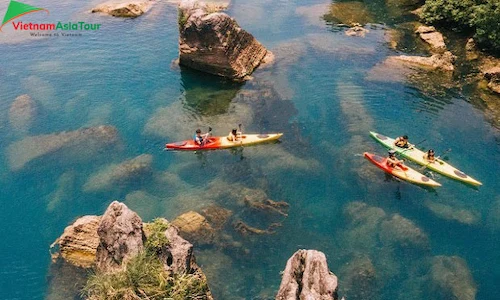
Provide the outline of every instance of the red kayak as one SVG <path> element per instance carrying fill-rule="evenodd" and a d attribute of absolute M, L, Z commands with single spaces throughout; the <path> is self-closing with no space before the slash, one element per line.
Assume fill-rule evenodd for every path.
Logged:
<path fill-rule="evenodd" d="M 387 158 L 366 152 L 365 151 L 364 155 L 368 160 L 384 171 L 401 179 L 417 184 L 434 187 L 438 187 L 442 185 L 438 183 L 424 175 L 406 166 L 402 165 L 394 167 L 390 167 L 387 163 Z"/>

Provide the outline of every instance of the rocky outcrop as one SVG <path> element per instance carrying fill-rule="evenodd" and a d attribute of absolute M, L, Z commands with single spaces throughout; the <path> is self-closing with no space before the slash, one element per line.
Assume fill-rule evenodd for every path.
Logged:
<path fill-rule="evenodd" d="M 195 243 L 200 245 L 212 243 L 214 238 L 214 233 L 215 231 L 212 227 L 207 221 L 205 217 L 194 211 L 189 211 L 179 216 L 171 222 L 172 224 L 179 228 L 182 236 Z"/>
<path fill-rule="evenodd" d="M 96 254 L 96 265 L 98 270 L 106 272 L 116 270 L 122 268 L 122 263 L 142 251 L 145 237 L 142 227 L 143 226 L 141 218 L 134 212 L 129 209 L 125 204 L 114 201 L 110 205 L 102 217 L 99 227 L 97 231 L 100 239 Z"/>
<path fill-rule="evenodd" d="M 179 64 L 204 72 L 226 77 L 235 80 L 243 80 L 257 68 L 268 52 L 252 35 L 241 28 L 236 21 L 224 13 L 210 11 L 209 7 L 205 3 L 188 0 L 181 2 L 179 9 L 179 26 L 180 36 L 179 43 L 180 55 Z"/>
<path fill-rule="evenodd" d="M 329 271 L 325 255 L 321 252 L 314 250 L 297 250 L 287 262 L 283 275 L 282 281 L 276 299 L 279 300 L 296 300 L 314 299 L 319 300 L 338 299 L 337 290 L 337 277 Z"/>
<path fill-rule="evenodd" d="M 101 171 L 91 176 L 82 188 L 87 192 L 92 192 L 109 189 L 115 186 L 121 186 L 133 183 L 137 183 L 146 178 L 150 177 L 152 174 L 152 155 L 147 154 L 143 154 L 131 159 L 123 162 L 117 165 L 111 165 L 105 168 Z"/>
<path fill-rule="evenodd" d="M 154 2 L 155 1 L 149 0 L 134 0 L 132 1 L 120 1 L 122 2 L 111 1 L 101 4 L 91 10 L 92 13 L 104 13 L 116 17 L 134 18 L 140 16 L 150 10 Z"/>
<path fill-rule="evenodd" d="M 500 64 L 497 65 L 486 68 L 485 67 L 482 71 L 484 78 L 488 81 L 488 85 L 487 85 L 490 90 L 496 93 L 500 94 Z"/>
<path fill-rule="evenodd" d="M 37 106 L 33 99 L 29 95 L 25 94 L 17 97 L 12 104 L 9 110 L 9 120 L 12 128 L 16 131 L 23 133 L 27 133 L 31 127 L 37 114 Z"/>
<path fill-rule="evenodd" d="M 177 228 L 169 224 L 167 220 L 161 218 L 159 222 L 164 224 L 157 228 L 157 221 L 143 224 L 139 216 L 122 203 L 114 201 L 109 206 L 103 216 L 83 216 L 66 228 L 64 234 L 54 242 L 50 250 L 56 252 L 52 255 L 53 261 L 49 290 L 51 296 L 47 299 L 72 299 L 75 295 L 80 293 L 85 281 L 85 276 L 89 272 L 77 267 L 95 267 L 98 274 L 102 272 L 107 273 L 119 272 L 125 267 L 127 261 L 143 251 L 151 254 L 155 253 L 163 264 L 167 280 L 176 279 L 178 275 L 192 275 L 185 291 L 189 297 L 189 284 L 201 284 L 205 287 L 195 287 L 198 299 L 213 299 L 210 290 L 206 284 L 207 280 L 201 269 L 197 264 L 193 252 L 193 245 L 181 237 Z M 166 242 L 157 248 L 156 239 L 163 234 Z M 76 276 L 73 282 L 64 276 L 72 273 Z M 149 238 L 153 239 L 153 244 L 147 244 Z M 60 261 L 59 257 L 65 259 Z"/>
<path fill-rule="evenodd" d="M 430 287 L 437 299 L 473 300 L 476 298 L 477 288 L 466 262 L 461 258 L 457 256 L 437 256 L 432 259 L 432 264 L 430 272 Z"/>
<path fill-rule="evenodd" d="M 453 63 L 454 63 L 457 57 L 450 52 L 448 50 L 442 54 L 435 54 L 430 57 L 414 56 L 401 55 L 399 56 L 392 56 L 387 59 L 390 60 L 394 60 L 403 62 L 410 65 L 422 68 L 433 69 L 438 69 L 446 71 L 453 71 L 454 67 Z"/>
<path fill-rule="evenodd" d="M 7 155 L 11 170 L 21 170 L 25 165 L 34 160 L 51 155 L 57 156 L 59 161 L 64 157 L 70 157 L 77 160 L 78 156 L 95 159 L 95 155 L 105 147 L 115 144 L 118 140 L 118 133 L 115 127 L 111 126 L 98 126 L 96 127 L 84 128 L 73 131 L 66 131 L 58 133 L 34 136 L 27 137 L 10 145 L 7 149 Z"/>
<path fill-rule="evenodd" d="M 445 52 L 447 48 L 442 34 L 436 30 L 434 26 L 428 26 L 422 25 L 417 27 L 415 33 L 419 34 L 420 38 L 430 46 L 432 52 L 435 53 L 441 53 Z"/>
<path fill-rule="evenodd" d="M 473 38 L 469 38 L 467 41 L 466 46 L 465 44 L 466 58 L 468 60 L 475 60 L 479 58 L 480 54 L 479 48 L 478 50 L 475 40 Z"/>
<path fill-rule="evenodd" d="M 85 216 L 78 219 L 71 225 L 65 228 L 64 232 L 50 247 L 52 255 L 54 261 L 60 256 L 66 261 L 76 266 L 86 268 L 92 267 L 95 261 L 96 251 L 99 244 L 99 237 L 97 233 L 101 217 L 97 216 Z"/>

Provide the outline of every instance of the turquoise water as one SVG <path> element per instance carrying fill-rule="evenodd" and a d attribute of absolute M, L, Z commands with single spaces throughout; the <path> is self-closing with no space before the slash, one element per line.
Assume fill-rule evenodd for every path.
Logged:
<path fill-rule="evenodd" d="M 123 200 L 145 220 L 160 216 L 171 219 L 188 210 L 197 210 L 214 203 L 234 211 L 232 220 L 241 220 L 261 229 L 276 221 L 282 224 L 272 235 L 241 236 L 228 225 L 226 231 L 241 247 L 206 246 L 197 248 L 197 259 L 207 274 L 214 294 L 220 299 L 247 299 L 272 297 L 277 291 L 286 261 L 298 248 L 319 249 L 327 255 L 330 269 L 339 276 L 341 292 L 349 299 L 358 299 L 347 287 L 348 266 L 356 256 L 368 256 L 373 263 L 379 288 L 364 287 L 379 298 L 415 299 L 434 298 L 430 291 L 415 292 L 428 272 L 424 262 L 436 255 L 459 256 L 466 261 L 478 289 L 477 299 L 496 299 L 500 297 L 496 284 L 500 278 L 499 257 L 499 230 L 490 224 L 496 219 L 493 208 L 498 198 L 500 170 L 500 133 L 468 93 L 459 89 L 433 86 L 431 90 L 403 81 L 391 82 L 367 80 L 368 71 L 393 53 L 385 42 L 384 33 L 398 19 L 379 11 L 365 38 L 346 37 L 342 31 L 319 20 L 317 9 L 312 9 L 312 19 L 299 13 L 299 7 L 318 7 L 319 1 L 234 1 L 229 12 L 240 24 L 276 54 L 276 64 L 254 72 L 254 79 L 244 84 L 234 84 L 218 78 L 179 68 L 173 63 L 178 53 L 177 13 L 174 6 L 159 2 L 149 14 L 135 20 L 121 20 L 86 13 L 90 7 L 74 0 L 55 5 L 45 0 L 31 4 L 50 9 L 50 16 L 34 15 L 32 20 L 84 20 L 102 23 L 103 30 L 80 37 L 43 39 L 14 44 L 0 43 L 0 150 L 4 155 L 0 161 L 0 218 L 3 224 L 0 228 L 0 299 L 40 299 L 47 296 L 50 259 L 48 247 L 77 216 L 101 213 L 113 199 Z M 38 103 L 38 113 L 28 135 L 47 134 L 89 126 L 112 125 L 118 129 L 120 140 L 117 146 L 98 153 L 91 159 L 75 152 L 74 157 L 50 157 L 37 159 L 18 171 L 11 171 L 7 156 L 7 147 L 25 135 L 13 132 L 7 115 L 12 101 L 20 94 L 28 94 Z M 368 137 L 369 129 L 393 136 L 406 133 L 423 148 L 433 147 L 439 152 L 452 149 L 444 158 L 482 182 L 485 186 L 475 189 L 437 174 L 428 174 L 444 185 L 437 190 L 428 190 L 389 178 L 361 157 L 363 151 L 383 153 L 384 149 Z M 397 213 L 410 220 L 429 237 L 430 251 L 400 252 L 370 240 L 377 227 L 357 231 L 343 212 L 348 204 L 358 200 L 384 210 L 388 216 Z M 213 126 L 215 134 L 224 134 L 241 121 L 246 132 L 285 132 L 281 143 L 244 149 L 240 152 L 221 151 L 201 154 L 162 152 L 163 143 L 189 137 L 197 126 Z M 109 164 L 120 162 L 144 153 L 153 155 L 153 180 L 91 192 L 81 189 L 88 178 Z M 256 213 L 239 204 L 225 191 L 242 187 L 263 190 L 270 199 L 287 201 L 290 205 L 288 218 Z M 432 203 L 466 211 L 475 218 L 471 225 L 460 223 L 429 209 Z M 164 184 L 155 180 L 163 171 L 175 177 Z M 61 178 L 70 178 L 56 202 L 54 192 L 61 189 Z M 137 191 L 144 192 L 145 198 L 131 196 Z M 213 198 L 206 191 L 217 193 Z"/>

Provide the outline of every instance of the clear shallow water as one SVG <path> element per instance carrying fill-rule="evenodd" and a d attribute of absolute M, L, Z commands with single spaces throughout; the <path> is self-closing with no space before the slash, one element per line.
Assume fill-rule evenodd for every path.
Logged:
<path fill-rule="evenodd" d="M 159 216 L 171 219 L 183 212 L 215 203 L 233 210 L 235 220 L 242 219 L 250 225 L 263 228 L 271 222 L 281 221 L 282 225 L 274 235 L 243 237 L 229 231 L 249 252 L 206 247 L 198 249 L 197 257 L 208 277 L 214 292 L 220 299 L 266 297 L 274 295 L 280 283 L 279 273 L 292 253 L 299 248 L 313 248 L 326 252 L 331 270 L 343 281 L 348 272 L 344 271 L 354 255 L 367 255 L 373 261 L 379 282 L 386 282 L 378 292 L 381 298 L 410 299 L 404 291 L 416 286 L 424 271 L 409 263 L 409 271 L 391 272 L 391 265 L 423 260 L 435 255 L 457 255 L 465 259 L 478 287 L 478 299 L 496 299 L 500 296 L 495 285 L 500 277 L 498 235 L 487 228 L 489 212 L 498 196 L 500 152 L 499 133 L 468 100 L 469 96 L 454 89 L 430 94 L 403 82 L 390 83 L 365 80 L 366 72 L 391 53 L 384 40 L 384 26 L 373 27 L 365 38 L 350 38 L 326 25 L 314 26 L 296 12 L 297 7 L 321 4 L 317 2 L 258 1 L 250 3 L 235 1 L 229 12 L 246 29 L 277 54 L 277 62 L 273 67 L 256 71 L 253 81 L 240 85 L 174 66 L 172 62 L 177 56 L 177 13 L 174 7 L 159 3 L 149 15 L 133 20 L 120 20 L 80 13 L 88 8 L 79 3 L 67 2 L 56 8 L 42 1 L 36 5 L 50 8 L 51 16 L 103 22 L 103 31 L 78 38 L 48 39 L 13 45 L 0 44 L 0 151 L 6 153 L 7 146 L 22 138 L 11 130 L 7 116 L 11 101 L 26 92 L 41 106 L 30 135 L 44 134 L 102 124 L 114 125 L 118 130 L 121 142 L 115 149 L 102 153 L 94 160 L 74 160 L 40 159 L 17 172 L 10 172 L 6 154 L 0 162 L 0 215 L 1 221 L 0 297 L 6 299 L 42 299 L 47 292 L 48 247 L 77 216 L 88 214 L 101 214 L 112 199 L 124 200 L 146 220 Z M 423 148 L 433 147 L 439 152 L 452 148 L 446 157 L 456 166 L 482 181 L 484 186 L 477 190 L 434 174 L 443 187 L 436 191 L 429 191 L 409 184 L 388 179 L 360 156 L 363 151 L 384 152 L 382 148 L 369 138 L 367 130 L 376 130 L 391 136 L 407 132 L 415 143 L 424 139 Z M 346 236 L 352 229 L 342 210 L 353 200 L 382 208 L 389 216 L 396 213 L 412 221 L 429 236 L 431 251 L 414 257 L 407 253 L 393 253 L 378 245 L 364 247 Z M 165 153 L 161 151 L 164 142 L 190 136 L 195 127 L 209 124 L 220 135 L 241 121 L 246 132 L 284 131 L 282 144 L 245 148 L 241 154 L 224 151 L 195 155 L 187 153 Z M 81 190 L 88 177 L 110 163 L 117 163 L 144 153 L 153 154 L 155 172 L 175 174 L 177 179 L 163 185 L 151 182 L 87 194 Z M 250 212 L 223 193 L 215 200 L 198 191 L 225 191 L 229 186 L 263 189 L 271 199 L 287 201 L 290 205 L 288 218 L 270 218 Z M 439 217 L 426 207 L 427 200 L 474 212 L 480 220 L 474 225 L 465 225 Z M 59 202 L 52 203 L 61 176 L 66 173 L 73 179 Z M 138 189 L 150 198 L 135 200 L 129 195 Z M 392 23 L 382 12 L 379 22 Z M 369 234 L 359 234 L 359 240 L 370 240 Z"/>

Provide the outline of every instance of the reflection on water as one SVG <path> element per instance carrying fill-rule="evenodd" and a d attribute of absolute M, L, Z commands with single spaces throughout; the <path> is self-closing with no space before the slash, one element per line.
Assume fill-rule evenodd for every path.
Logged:
<path fill-rule="evenodd" d="M 400 15 L 406 8 L 392 1 L 322 3 L 318 0 L 295 3 L 264 0 L 250 3 L 234 2 L 229 13 L 277 55 L 275 64 L 256 71 L 252 80 L 238 84 L 194 71 L 169 67 L 178 54 L 176 12 L 174 7 L 158 2 L 161 13 L 126 21 L 94 15 L 109 28 L 91 39 L 43 41 L 16 49 L 1 44 L 0 95 L 0 183 L 0 216 L 6 225 L 0 228 L 1 247 L 0 299 L 39 299 L 45 296 L 66 298 L 66 289 L 57 294 L 58 285 L 49 286 L 45 278 L 49 271 L 48 245 L 79 215 L 101 213 L 111 200 L 123 200 L 146 221 L 161 216 L 171 220 L 191 210 L 204 216 L 216 232 L 214 243 L 196 245 L 196 255 L 218 299 L 273 298 L 279 286 L 280 274 L 289 256 L 299 248 L 313 248 L 326 252 L 331 270 L 339 276 L 341 293 L 348 299 L 437 299 L 449 299 L 457 295 L 473 295 L 477 286 L 477 299 L 499 299 L 498 289 L 499 191 L 500 164 L 498 130 L 485 121 L 481 110 L 484 106 L 473 87 L 460 88 L 463 79 L 459 76 L 398 70 L 382 63 L 396 51 L 426 54 L 412 34 L 411 24 L 392 26 L 395 22 L 406 22 L 414 17 Z M 477 191 L 438 174 L 432 174 L 444 186 L 433 192 L 387 177 L 362 157 L 364 150 L 381 153 L 385 150 L 368 137 L 369 129 L 395 136 L 405 132 L 415 141 L 426 139 L 421 148 L 451 149 L 448 161 L 485 183 Z M 244 132 L 285 132 L 281 143 L 202 153 L 162 152 L 165 142 L 189 139 L 196 128 L 213 127 L 215 135 L 223 135 L 242 122 Z M 97 141 L 64 144 L 61 151 L 26 163 L 16 171 L 10 171 L 9 162 L 51 147 L 53 143 L 27 143 L 41 134 L 62 143 L 56 134 L 66 130 L 70 132 L 89 126 L 109 125 L 117 128 L 117 146 L 100 148 Z M 388 26 L 373 26 L 364 38 L 347 37 L 342 31 L 329 31 L 320 15 L 329 14 L 334 6 L 354 6 L 366 22 L 384 23 Z M 28 130 L 15 130 L 9 119 L 9 111 L 14 98 L 27 93 L 40 107 Z M 394 44 L 384 38 L 392 27 L 401 38 Z M 228 212 L 223 223 L 215 212 Z M 130 172 L 138 163 L 141 171 L 132 176 Z M 72 11 L 68 1 L 62 7 Z M 85 9 L 81 2 L 73 9 Z M 411 6 L 415 1 L 402 1 Z"/>
<path fill-rule="evenodd" d="M 230 81 L 220 77 L 181 67 L 181 76 L 182 86 L 184 90 L 184 99 L 183 99 L 185 106 L 190 108 L 195 113 L 206 116 L 209 116 L 228 113 L 229 105 L 236 95 L 243 84 Z"/>

